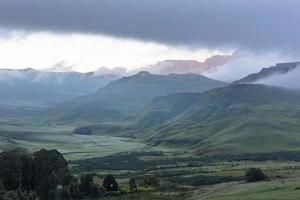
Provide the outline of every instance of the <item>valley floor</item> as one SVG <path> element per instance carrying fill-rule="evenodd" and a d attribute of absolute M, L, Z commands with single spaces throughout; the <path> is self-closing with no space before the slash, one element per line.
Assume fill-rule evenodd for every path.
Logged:
<path fill-rule="evenodd" d="M 0 151 L 18 148 L 24 148 L 30 151 L 37 151 L 43 148 L 48 149 L 56 149 L 65 155 L 66 160 L 77 160 L 110 155 L 117 153 L 131 151 L 136 151 L 145 147 L 145 144 L 131 140 L 131 138 L 104 136 L 89 136 L 72 134 L 73 127 L 46 127 L 30 126 L 19 123 L 13 123 L 15 124 L 0 122 Z"/>
<path fill-rule="evenodd" d="M 298 200 L 300 196 L 300 178 L 290 178 L 292 179 L 275 180 L 253 183 L 235 182 L 237 183 L 225 183 L 219 184 L 212 186 L 207 186 L 197 189 L 193 196 L 188 200 L 271 200 L 269 199 L 276 200 Z"/>
<path fill-rule="evenodd" d="M 50 149 L 59 149 L 70 162 L 70 166 L 73 173 L 78 175 L 85 172 L 96 173 L 96 178 L 100 184 L 106 174 L 113 174 L 123 189 L 128 187 L 128 182 L 129 178 L 135 178 L 140 188 L 140 192 L 136 194 L 131 194 L 121 195 L 117 197 L 106 197 L 100 199 L 107 200 L 124 200 L 128 199 L 135 200 L 271 200 L 297 200 L 300 196 L 300 151 L 290 152 L 259 153 L 247 154 L 234 157 L 203 157 L 196 152 L 178 149 L 150 148 L 145 144 L 126 138 L 103 136 L 91 136 L 75 135 L 70 133 L 73 127 L 47 127 L 47 129 L 40 127 L 31 127 L 18 123 L 13 124 L 4 122 L 0 123 L 0 149 L 5 150 L 17 147 L 24 148 L 33 151 L 43 148 Z M 245 178 L 245 171 L 251 167 L 259 168 L 269 177 L 268 181 L 252 183 L 246 183 Z M 146 190 L 141 186 L 143 181 L 146 176 L 157 176 L 160 180 L 160 186 L 150 191 Z"/>

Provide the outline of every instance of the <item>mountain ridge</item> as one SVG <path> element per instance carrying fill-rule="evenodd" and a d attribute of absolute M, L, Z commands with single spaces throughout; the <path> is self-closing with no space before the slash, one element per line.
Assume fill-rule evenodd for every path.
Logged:
<path fill-rule="evenodd" d="M 50 113 L 56 115 L 58 121 L 64 120 L 72 116 L 79 118 L 87 118 L 92 121 L 98 120 L 101 121 L 108 117 L 111 120 L 119 120 L 130 116 L 148 103 L 155 97 L 178 92 L 202 92 L 216 87 L 220 87 L 226 85 L 223 82 L 210 79 L 201 75 L 188 74 L 186 75 L 182 74 L 158 75 L 143 71 L 142 71 L 132 76 L 123 77 L 115 81 L 113 81 L 104 87 L 99 89 L 94 93 L 76 99 L 49 110 Z M 118 112 L 120 116 L 116 116 Z M 55 114 L 56 112 L 61 114 Z"/>
<path fill-rule="evenodd" d="M 272 66 L 268 68 L 264 68 L 259 72 L 252 74 L 249 75 L 239 80 L 234 82 L 235 83 L 253 83 L 259 81 L 263 79 L 268 78 L 273 75 L 280 74 L 285 74 L 297 68 L 300 64 L 300 62 L 290 62 L 286 63 L 279 63 L 274 66 Z"/>

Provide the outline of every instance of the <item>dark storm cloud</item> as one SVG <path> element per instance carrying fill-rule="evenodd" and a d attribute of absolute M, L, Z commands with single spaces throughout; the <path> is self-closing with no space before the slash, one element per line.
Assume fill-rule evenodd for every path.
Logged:
<path fill-rule="evenodd" d="M 40 30 L 76 32 L 98 33 L 124 37 L 128 37 L 161 42 L 171 44 L 181 44 L 191 46 L 204 46 L 212 48 L 217 48 L 229 46 L 259 50 L 281 50 L 298 53 L 300 44 L 300 30 L 299 26 L 300 18 L 300 1 L 296 0 L 0 0 L 0 26 L 14 28 L 20 28 L 32 31 Z"/>

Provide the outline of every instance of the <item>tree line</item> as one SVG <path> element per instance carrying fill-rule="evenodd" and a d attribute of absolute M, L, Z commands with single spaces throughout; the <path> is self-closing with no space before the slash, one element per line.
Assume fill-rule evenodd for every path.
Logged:
<path fill-rule="evenodd" d="M 20 150 L 8 151 L 0 153 L 0 199 L 7 200 L 34 200 L 38 199 L 43 200 L 50 200 L 69 199 L 71 200 L 82 199 L 86 197 L 93 198 L 99 198 L 106 195 L 115 193 L 116 194 L 121 190 L 113 175 L 109 174 L 104 177 L 102 184 L 98 183 L 94 180 L 94 175 L 89 173 L 78 176 L 72 175 L 68 167 L 68 163 L 64 158 L 62 154 L 56 150 L 47 150 L 43 149 L 32 154 Z M 129 192 L 137 192 L 137 185 L 135 179 L 131 178 L 129 181 Z M 150 177 L 151 178 L 145 178 L 147 184 L 159 185 L 159 180 Z"/>
<path fill-rule="evenodd" d="M 109 174 L 104 177 L 102 183 L 94 180 L 95 174 L 87 173 L 75 176 L 71 173 L 68 167 L 68 163 L 60 152 L 56 150 L 47 150 L 43 149 L 32 154 L 20 150 L 8 151 L 0 153 L 0 200 L 61 200 L 59 199 L 74 200 L 88 198 L 100 198 L 104 196 L 121 194 L 119 185 L 113 175 Z M 267 179 L 267 177 L 260 169 L 252 168 L 246 171 L 245 177 L 248 182 L 253 182 Z M 159 187 L 160 183 L 159 177 L 155 176 L 144 176 L 143 186 Z M 132 178 L 128 181 L 129 192 L 134 193 L 138 191 L 136 180 Z M 201 182 L 201 184 L 208 184 L 208 181 L 216 181 L 210 177 L 205 177 L 195 176 L 193 181 Z"/>

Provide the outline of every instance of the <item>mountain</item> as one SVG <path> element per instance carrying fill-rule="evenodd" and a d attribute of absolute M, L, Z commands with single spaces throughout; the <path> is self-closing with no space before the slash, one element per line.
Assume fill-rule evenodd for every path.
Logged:
<path fill-rule="evenodd" d="M 202 62 L 200 62 L 196 60 L 166 60 L 158 62 L 154 65 L 148 66 L 147 71 L 158 74 L 166 74 L 175 73 L 180 74 L 193 73 L 197 74 L 209 71 L 215 71 L 218 66 L 223 65 L 239 57 L 240 56 L 238 52 L 234 52 L 233 54 L 229 55 L 215 55 L 211 57 L 208 58 Z"/>
<path fill-rule="evenodd" d="M 241 152 L 293 150 L 299 149 L 300 141 L 300 91 L 289 90 L 270 86 L 251 84 L 236 84 L 212 90 L 202 93 L 180 93 L 154 98 L 151 103 L 144 107 L 140 113 L 136 117 L 135 124 L 127 133 L 128 136 L 134 134 L 134 137 L 142 138 L 154 144 L 162 144 L 176 146 L 184 146 L 206 150 L 224 150 L 233 151 L 237 150 Z"/>
<path fill-rule="evenodd" d="M 275 75 L 281 74 L 285 74 L 295 69 L 299 66 L 300 62 L 290 62 L 288 63 L 280 63 L 268 68 L 263 68 L 260 72 L 252 74 L 249 75 L 235 82 L 236 83 L 252 83 L 257 82 L 261 80 L 269 77 Z"/>
<path fill-rule="evenodd" d="M 63 72 L 53 72 L 41 71 L 28 68 L 19 70 L 5 69 L 0 70 L 0 105 L 14 107 L 12 106 L 44 107 L 48 107 L 86 94 L 94 92 L 99 88 L 116 79 L 117 77 L 108 75 L 106 76 L 99 76 L 93 73 Z"/>
<path fill-rule="evenodd" d="M 75 122 L 86 123 L 114 121 L 124 120 L 126 118 L 130 117 L 155 97 L 180 92 L 201 92 L 226 85 L 225 83 L 207 78 L 201 75 L 191 74 L 181 74 L 159 75 L 152 74 L 146 71 L 142 71 L 132 76 L 126 77 L 113 81 L 93 94 L 86 95 L 57 106 L 49 110 L 48 113 L 49 120 L 53 122 L 62 122 L 66 123 Z"/>

